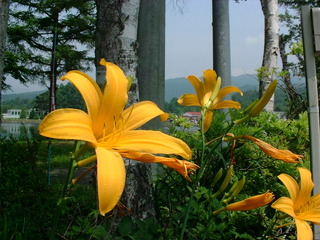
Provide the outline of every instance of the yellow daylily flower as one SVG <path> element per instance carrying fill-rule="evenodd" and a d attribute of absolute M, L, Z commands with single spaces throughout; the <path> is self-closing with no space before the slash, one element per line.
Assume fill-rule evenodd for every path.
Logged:
<path fill-rule="evenodd" d="M 313 233 L 310 225 L 305 221 L 309 221 L 314 224 L 320 225 L 320 193 L 313 196 L 310 196 L 314 186 L 312 179 L 311 173 L 308 169 L 299 167 L 298 169 L 300 174 L 300 183 L 298 184 L 294 178 L 289 175 L 285 174 L 280 174 L 278 177 L 283 183 L 286 187 L 290 195 L 290 198 L 286 197 L 282 197 L 275 201 L 271 206 L 271 207 L 283 212 L 289 215 L 294 218 L 297 229 L 297 240 L 313 240 Z"/>
<path fill-rule="evenodd" d="M 128 81 L 121 69 L 117 66 L 102 59 L 101 64 L 107 67 L 106 75 L 107 83 L 102 93 L 96 82 L 84 73 L 77 71 L 71 71 L 65 75 L 62 79 L 66 79 L 73 83 L 75 87 L 79 90 L 86 104 L 87 109 L 87 113 L 83 111 L 69 108 L 65 109 L 59 109 L 50 113 L 44 118 L 39 127 L 40 134 L 50 138 L 79 140 L 86 141 L 87 145 L 95 149 L 96 156 L 82 161 L 82 164 L 97 160 L 97 185 L 100 213 L 104 215 L 113 209 L 119 200 L 124 189 L 125 181 L 125 169 L 123 157 L 144 162 L 158 162 L 173 168 L 189 180 L 188 173 L 197 169 L 198 166 L 190 162 L 173 158 L 157 157 L 152 154 L 174 154 L 186 159 L 191 159 L 191 151 L 187 144 L 181 140 L 158 131 L 142 130 L 135 130 L 150 120 L 158 116 L 163 120 L 168 116 L 152 102 L 148 101 L 139 102 L 125 109 L 128 99 Z"/>
<path fill-rule="evenodd" d="M 272 201 L 273 201 L 274 197 L 273 193 L 272 193 L 268 191 L 267 192 L 262 194 L 250 197 L 245 199 L 241 201 L 230 204 L 229 204 L 224 208 L 229 211 L 245 211 L 255 209 L 263 206 L 266 205 Z"/>
<path fill-rule="evenodd" d="M 203 82 L 197 77 L 193 75 L 188 76 L 187 78 L 193 86 L 197 94 L 189 94 L 191 93 L 183 94 L 178 100 L 178 104 L 186 106 L 199 106 L 205 114 L 204 119 L 205 119 L 204 126 L 204 133 L 208 130 L 211 124 L 213 114 L 212 110 L 218 109 L 229 108 L 241 109 L 240 103 L 230 100 L 226 100 L 222 101 L 223 98 L 230 93 L 237 92 L 243 95 L 241 91 L 238 87 L 232 86 L 224 87 L 220 89 L 221 83 L 221 78 L 217 76 L 216 72 L 211 69 L 204 71 Z"/>

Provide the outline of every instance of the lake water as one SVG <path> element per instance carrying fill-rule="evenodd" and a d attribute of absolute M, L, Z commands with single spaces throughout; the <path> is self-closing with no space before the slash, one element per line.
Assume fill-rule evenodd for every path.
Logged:
<path fill-rule="evenodd" d="M 39 135 L 38 131 L 38 127 L 39 123 L 35 122 L 24 122 L 26 123 L 18 122 L 2 122 L 1 125 L 0 132 L 0 136 L 3 137 L 9 136 L 18 137 L 26 134 L 30 137 Z"/>

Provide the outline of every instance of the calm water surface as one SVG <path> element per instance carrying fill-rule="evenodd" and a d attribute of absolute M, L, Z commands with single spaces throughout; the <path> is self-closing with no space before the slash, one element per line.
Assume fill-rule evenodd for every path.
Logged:
<path fill-rule="evenodd" d="M 39 122 L 23 122 L 25 123 L 19 122 L 2 122 L 1 125 L 0 132 L 0 136 L 2 137 L 11 136 L 15 137 L 19 137 L 26 134 L 30 137 L 39 135 L 38 130 L 38 128 Z"/>

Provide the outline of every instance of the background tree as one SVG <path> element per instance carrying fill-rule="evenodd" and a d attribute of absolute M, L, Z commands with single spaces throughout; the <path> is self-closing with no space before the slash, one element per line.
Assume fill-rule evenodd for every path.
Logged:
<path fill-rule="evenodd" d="M 32 82 L 39 82 L 46 85 L 50 78 L 55 91 L 55 82 L 60 73 L 68 71 L 72 69 L 88 69 L 90 62 L 93 58 L 89 56 L 89 49 L 92 47 L 94 39 L 94 13 L 95 9 L 93 1 L 80 0 L 76 1 L 68 0 L 69 1 L 52 0 L 44 1 L 32 0 L 28 1 L 24 0 L 13 0 L 10 9 L 10 19 L 8 29 L 9 45 L 6 53 L 5 66 L 4 72 L 23 83 Z"/>
<path fill-rule="evenodd" d="M 264 38 L 264 49 L 261 73 L 258 78 L 259 80 L 259 95 L 262 96 L 262 95 L 271 83 L 275 78 L 275 72 L 277 68 L 277 61 L 279 54 L 279 29 L 278 6 L 278 0 L 260 0 L 262 9 L 264 16 L 265 29 L 264 30 L 265 33 Z M 264 109 L 268 111 L 273 111 L 274 107 L 274 95 Z"/>
<path fill-rule="evenodd" d="M 146 0 L 140 0 L 140 10 L 138 26 L 138 55 L 139 63 L 137 75 L 138 76 L 139 94 L 140 100 L 150 100 L 154 102 L 162 109 L 164 109 L 165 89 L 165 16 L 166 0 L 160 0 L 154 1 Z M 158 119 L 154 119 L 143 126 L 143 128 L 156 129 L 163 127 Z"/>
<path fill-rule="evenodd" d="M 10 0 L 0 0 L 0 115 L 2 112 L 1 104 L 2 96 L 2 88 L 4 66 L 4 58 L 5 50 L 7 35 L 7 25 L 9 13 L 9 8 Z M 1 121 L 2 117 L 0 117 L 0 123 L 1 125 Z"/>
<path fill-rule="evenodd" d="M 129 94 L 129 105 L 138 101 L 139 100 L 137 78 L 137 73 L 136 73 L 138 64 L 137 51 L 138 44 L 137 43 L 137 35 L 140 0 L 134 0 L 129 1 L 121 0 L 120 1 L 114 0 L 107 1 L 101 0 L 96 0 L 97 14 L 96 25 L 95 54 L 96 76 L 96 80 L 101 86 L 105 81 L 105 67 L 102 67 L 99 63 L 102 58 L 103 58 L 107 61 L 115 63 L 123 70 L 126 75 L 131 77 L 133 81 Z"/>
<path fill-rule="evenodd" d="M 70 83 L 68 83 L 64 85 L 62 84 L 58 86 L 57 92 L 56 103 L 57 101 L 56 107 L 57 109 L 62 108 L 74 108 L 86 111 L 86 107 L 84 102 L 80 94 L 76 88 L 69 82 Z M 33 108 L 37 109 L 37 111 L 45 113 L 47 113 L 49 106 L 48 97 L 49 99 L 49 91 L 47 91 L 43 93 L 38 95 L 35 99 L 33 103 Z"/>
<path fill-rule="evenodd" d="M 130 76 L 133 80 L 131 88 L 129 92 L 129 99 L 128 104 L 131 105 L 139 100 L 139 96 L 137 78 L 137 69 L 138 65 L 137 48 L 140 45 L 137 43 L 138 25 L 138 21 L 140 4 L 139 0 L 126 1 L 122 0 L 118 1 L 114 0 L 107 1 L 101 0 L 96 0 L 97 10 L 96 37 L 95 61 L 96 67 L 96 80 L 101 86 L 105 81 L 105 67 L 100 66 L 99 61 L 103 58 L 118 65 L 124 72 L 126 76 Z M 150 165 L 128 160 L 125 160 L 127 181 L 126 182 L 125 190 L 120 201 L 129 208 L 132 216 L 142 219 L 151 216 L 155 216 L 153 200 Z M 143 197 L 144 201 L 140 201 Z"/>
<path fill-rule="evenodd" d="M 280 0 L 279 3 L 286 8 L 284 13 L 280 15 L 280 20 L 288 31 L 284 33 L 281 33 L 279 41 L 280 53 L 282 64 L 281 78 L 283 83 L 280 87 L 286 94 L 288 99 L 288 118 L 297 118 L 300 113 L 307 110 L 307 102 L 306 95 L 301 93 L 300 86 L 295 86 L 292 82 L 292 77 L 304 78 L 305 74 L 303 49 L 302 42 L 302 33 L 300 16 L 301 6 L 307 4 L 313 7 L 319 6 L 320 2 L 319 0 L 308 1 L 306 0 Z M 320 74 L 320 58 L 316 56 L 316 64 L 318 75 Z M 294 56 L 294 61 L 288 61 L 288 55 Z"/>

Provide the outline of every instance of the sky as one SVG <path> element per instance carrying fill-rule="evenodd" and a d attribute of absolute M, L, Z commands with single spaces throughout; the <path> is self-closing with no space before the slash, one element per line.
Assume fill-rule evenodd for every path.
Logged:
<path fill-rule="evenodd" d="M 172 5 L 172 3 L 178 0 L 166 0 L 166 58 L 165 79 L 185 77 L 191 74 L 201 77 L 204 69 L 212 68 L 212 5 L 211 0 L 179 0 L 182 11 Z M 231 59 L 231 72 L 232 76 L 237 76 L 243 74 L 250 74 L 255 73 L 255 69 L 260 68 L 262 61 L 263 49 L 264 19 L 259 0 L 249 0 L 236 3 L 232 0 L 229 3 Z M 45 88 L 32 84 L 25 86 L 21 85 L 15 80 L 9 80 L 8 84 L 12 85 L 13 92 L 10 91 L 5 93 L 17 93 L 29 91 L 37 91 Z M 88 75 L 95 76 L 92 73 Z"/>
<path fill-rule="evenodd" d="M 212 4 L 210 0 L 184 0 L 183 13 L 181 14 L 177 9 L 172 7 L 172 4 L 167 3 L 166 24 L 166 79 L 189 76 L 191 74 L 201 76 L 204 69 L 212 68 L 212 8 Z M 232 76 L 255 73 L 255 69 L 259 68 L 262 62 L 264 31 L 264 19 L 259 0 L 249 0 L 236 3 L 232 0 L 230 0 L 229 5 L 231 61 L 231 72 Z"/>

